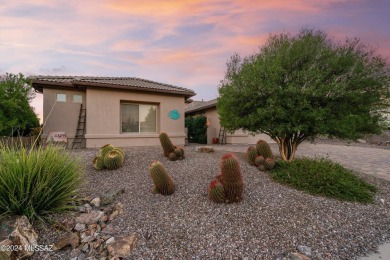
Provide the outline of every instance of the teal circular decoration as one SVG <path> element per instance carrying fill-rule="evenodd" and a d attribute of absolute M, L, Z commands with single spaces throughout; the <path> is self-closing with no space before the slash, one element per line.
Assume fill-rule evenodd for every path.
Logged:
<path fill-rule="evenodd" d="M 178 120 L 180 117 L 180 112 L 178 110 L 174 109 L 175 110 L 171 110 L 168 114 L 169 118 L 173 119 L 174 120 Z"/>

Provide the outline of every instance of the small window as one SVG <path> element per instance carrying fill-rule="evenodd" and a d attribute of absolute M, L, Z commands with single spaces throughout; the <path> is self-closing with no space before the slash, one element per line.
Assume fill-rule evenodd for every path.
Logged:
<path fill-rule="evenodd" d="M 139 104 L 121 104 L 121 113 L 122 133 L 157 133 L 157 105 Z"/>
<path fill-rule="evenodd" d="M 82 95 L 73 95 L 73 103 L 82 103 Z"/>
<path fill-rule="evenodd" d="M 66 102 L 66 94 L 57 94 L 56 99 L 58 102 Z"/>

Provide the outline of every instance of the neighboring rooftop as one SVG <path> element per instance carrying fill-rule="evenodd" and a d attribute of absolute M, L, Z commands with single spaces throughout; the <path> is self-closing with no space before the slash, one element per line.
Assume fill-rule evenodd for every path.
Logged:
<path fill-rule="evenodd" d="M 194 101 L 185 109 L 185 113 L 187 114 L 199 111 L 210 108 L 216 107 L 217 101 L 217 99 L 212 99 L 214 100 L 204 101 Z"/>
<path fill-rule="evenodd" d="M 53 88 L 57 87 L 70 88 L 82 88 L 93 87 L 110 88 L 127 90 L 150 91 L 156 92 L 177 94 L 186 96 L 186 99 L 197 94 L 189 89 L 171 85 L 138 78 L 132 77 L 101 77 L 79 76 L 40 76 L 31 76 L 28 78 L 32 79 L 32 85 L 37 91 L 42 93 L 43 88 Z"/>

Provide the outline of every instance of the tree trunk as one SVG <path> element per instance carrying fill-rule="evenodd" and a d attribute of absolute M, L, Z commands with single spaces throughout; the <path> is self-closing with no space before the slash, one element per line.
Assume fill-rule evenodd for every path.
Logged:
<path fill-rule="evenodd" d="M 280 153 L 281 156 L 284 161 L 291 161 L 294 159 L 296 151 L 298 146 L 302 141 L 306 139 L 306 137 L 302 134 L 298 133 L 288 137 L 279 137 L 271 138 L 278 144 Z"/>

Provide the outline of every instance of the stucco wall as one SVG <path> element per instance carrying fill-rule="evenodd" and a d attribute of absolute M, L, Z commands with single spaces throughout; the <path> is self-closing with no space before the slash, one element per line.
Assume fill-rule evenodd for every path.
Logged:
<path fill-rule="evenodd" d="M 93 89 L 87 89 L 87 119 L 86 144 L 87 148 L 100 147 L 108 143 L 118 146 L 124 147 L 129 146 L 151 146 L 160 145 L 158 135 L 161 132 L 167 132 L 172 141 L 175 145 L 184 145 L 185 138 L 184 121 L 184 97 L 160 94 L 123 91 L 115 90 Z M 120 106 L 121 102 L 127 102 L 157 104 L 157 133 L 121 133 L 121 119 Z M 177 120 L 170 119 L 167 114 L 174 109 L 178 110 L 181 117 Z"/>
<path fill-rule="evenodd" d="M 82 104 L 85 104 L 86 101 L 85 96 L 85 92 L 81 91 L 74 90 L 48 89 L 44 88 L 43 91 L 43 118 L 44 126 L 42 136 L 45 139 L 50 132 L 59 132 L 57 131 L 65 132 L 68 138 L 68 145 L 72 144 L 73 140 L 75 136 L 79 117 L 80 107 L 81 103 L 73 103 L 73 95 L 82 95 Z M 56 94 L 66 94 L 66 102 L 60 102 L 56 101 Z M 51 114 L 49 114 L 51 110 Z"/>
<path fill-rule="evenodd" d="M 226 133 L 226 143 L 231 144 L 255 144 L 259 139 L 264 140 L 268 142 L 269 143 L 274 143 L 274 142 L 271 138 L 264 134 L 260 134 L 253 136 L 247 133 L 245 133 L 241 130 L 238 130 L 233 133 L 235 134 Z M 220 126 L 218 113 L 216 107 L 212 107 L 214 108 L 209 108 L 205 110 L 195 113 L 195 115 L 199 115 L 202 114 L 209 118 L 209 122 L 210 122 L 209 128 L 214 128 L 216 129 L 215 134 L 215 136 L 210 138 L 218 138 L 219 133 L 221 126 Z"/>

